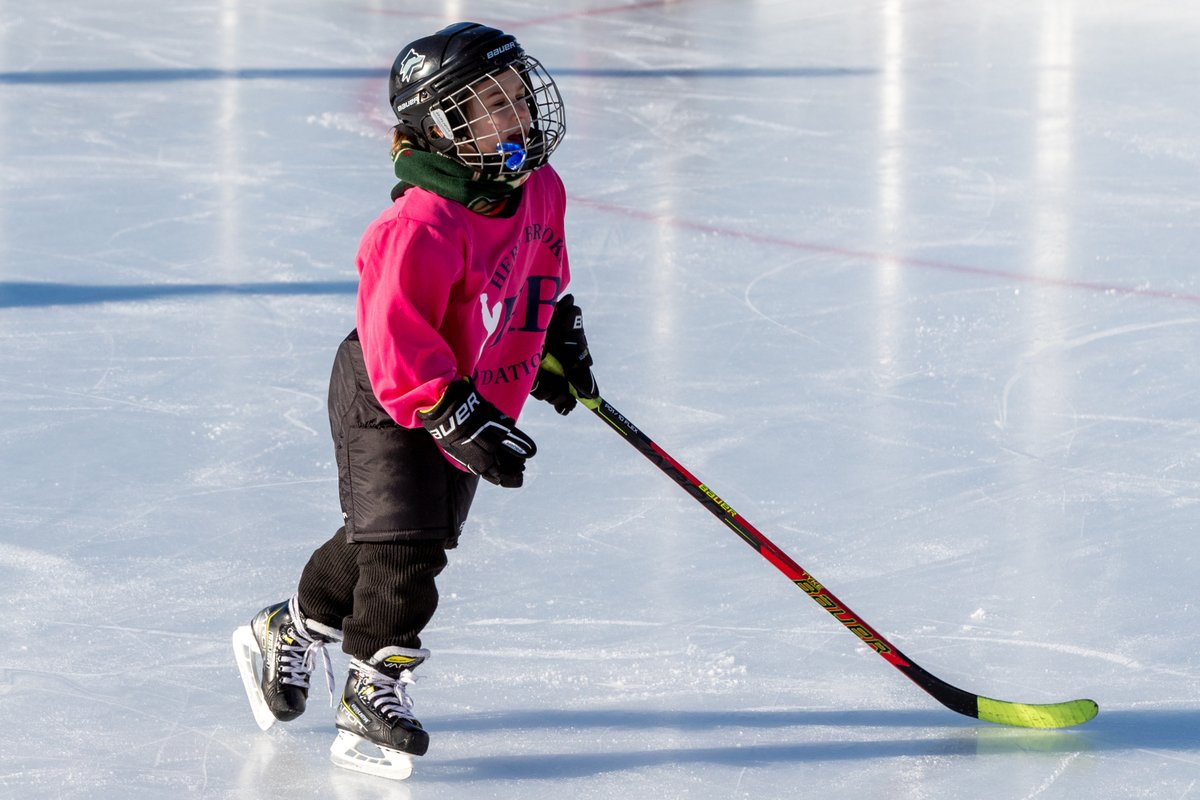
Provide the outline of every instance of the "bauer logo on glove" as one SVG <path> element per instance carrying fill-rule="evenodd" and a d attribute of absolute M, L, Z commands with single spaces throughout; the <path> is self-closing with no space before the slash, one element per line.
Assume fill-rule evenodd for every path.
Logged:
<path fill-rule="evenodd" d="M 441 440 L 452 435 L 457 428 L 465 423 L 473 411 L 479 407 L 481 401 L 477 392 L 471 392 L 458 407 L 453 409 L 453 413 L 446 424 L 432 427 L 426 425 L 434 439 Z"/>
<path fill-rule="evenodd" d="M 508 488 L 522 486 L 525 461 L 536 454 L 536 445 L 530 437 L 518 428 L 513 420 L 480 395 L 469 378 L 462 378 L 449 385 L 437 405 L 417 413 L 423 425 L 437 441 L 447 456 L 491 483 Z"/>

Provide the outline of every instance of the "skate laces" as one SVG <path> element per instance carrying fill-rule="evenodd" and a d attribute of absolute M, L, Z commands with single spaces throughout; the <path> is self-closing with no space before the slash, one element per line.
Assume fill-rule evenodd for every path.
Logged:
<path fill-rule="evenodd" d="M 407 692 L 407 686 L 415 683 L 416 679 L 410 670 L 403 670 L 397 678 L 375 670 L 366 670 L 370 680 L 366 697 L 373 707 L 385 716 L 416 720 L 412 710 L 414 702 Z"/>
<path fill-rule="evenodd" d="M 293 642 L 289 644 L 281 638 L 280 643 L 280 652 L 281 671 L 284 676 L 280 683 L 293 685 L 307 689 L 309 685 L 309 677 L 316 667 L 317 653 L 321 656 L 332 708 L 335 688 L 334 676 L 330 657 L 325 647 L 326 643 L 324 639 L 309 634 L 303 623 L 303 619 L 293 598 L 288 604 L 293 623 Z"/>

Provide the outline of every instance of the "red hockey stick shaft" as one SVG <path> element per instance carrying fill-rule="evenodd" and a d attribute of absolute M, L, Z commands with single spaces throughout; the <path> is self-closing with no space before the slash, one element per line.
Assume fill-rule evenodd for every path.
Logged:
<path fill-rule="evenodd" d="M 964 715 L 993 722 L 1024 727 L 1054 728 L 1081 724 L 1096 716 L 1099 707 L 1093 700 L 1083 699 L 1047 704 L 1026 704 L 988 698 L 958 688 L 930 673 L 904 654 L 771 541 L 727 503 L 639 429 L 625 416 L 603 398 L 583 398 L 579 400 L 734 532 L 862 641 L 926 692 L 949 709 Z M 554 369 L 558 364 L 548 357 L 544 364 Z"/>

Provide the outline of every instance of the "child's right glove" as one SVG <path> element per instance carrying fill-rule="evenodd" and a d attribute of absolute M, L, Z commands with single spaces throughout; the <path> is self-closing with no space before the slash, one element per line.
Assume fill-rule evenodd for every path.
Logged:
<path fill-rule="evenodd" d="M 594 399 L 599 396 L 598 387 L 590 368 L 593 364 L 583 327 L 582 310 L 575 304 L 572 294 L 565 294 L 558 302 L 547 331 L 542 357 L 551 356 L 562 368 L 561 374 L 539 366 L 530 394 L 535 398 L 550 403 L 559 414 L 566 415 L 576 406 L 577 398 Z"/>
<path fill-rule="evenodd" d="M 417 416 L 448 456 L 491 483 L 508 488 L 522 486 L 525 461 L 536 454 L 536 445 L 530 437 L 516 427 L 515 420 L 502 412 L 478 393 L 470 378 L 463 378 L 450 383 L 440 401 L 432 408 L 418 411 Z"/>

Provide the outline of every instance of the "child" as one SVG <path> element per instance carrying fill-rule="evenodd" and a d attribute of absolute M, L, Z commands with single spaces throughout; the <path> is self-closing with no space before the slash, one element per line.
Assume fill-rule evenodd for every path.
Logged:
<path fill-rule="evenodd" d="M 435 579 L 447 564 L 445 551 L 456 546 L 480 477 L 503 487 L 521 487 L 525 461 L 536 453 L 535 443 L 515 423 L 530 393 L 566 415 L 580 397 L 598 397 L 579 308 L 564 290 L 570 276 L 563 234 L 565 190 L 547 161 L 565 134 L 562 100 L 550 75 L 509 35 L 475 23 L 458 23 L 402 48 L 390 72 L 390 102 L 400 124 L 394 128 L 392 154 L 399 183 L 392 193 L 393 204 L 368 227 L 359 246 L 357 327 L 342 343 L 335 358 L 328 397 L 344 526 L 307 561 L 294 596 L 264 609 L 233 636 L 240 670 L 260 728 L 301 715 L 318 652 L 333 688 L 326 643 L 339 641 L 352 660 L 336 719 L 332 759 L 341 766 L 394 778 L 408 777 L 413 757 L 425 754 L 430 739 L 416 719 L 407 689 L 414 670 L 429 657 L 419 638 L 438 606 Z"/>

